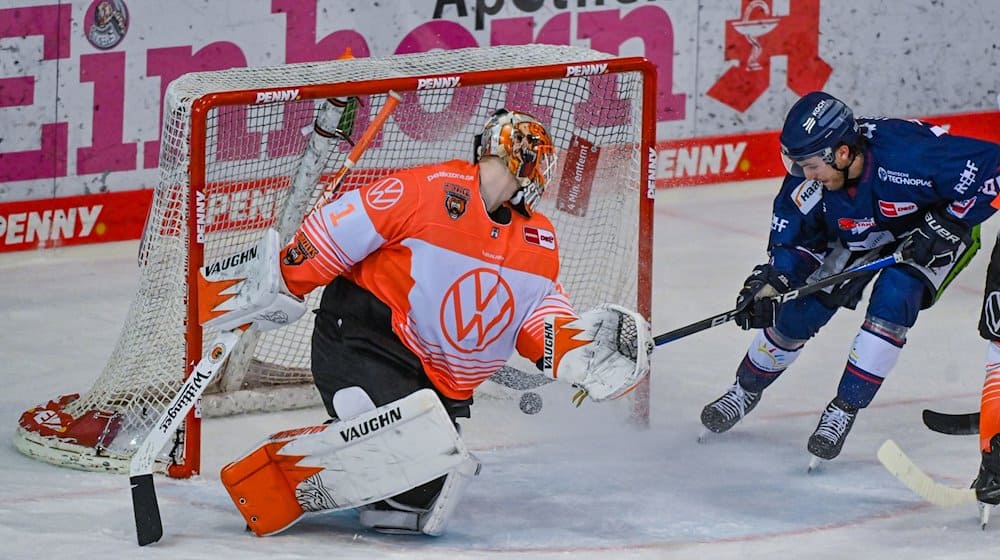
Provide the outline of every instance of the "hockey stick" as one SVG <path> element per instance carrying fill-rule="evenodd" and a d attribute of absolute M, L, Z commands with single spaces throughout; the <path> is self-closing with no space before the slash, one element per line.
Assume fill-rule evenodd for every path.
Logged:
<path fill-rule="evenodd" d="M 949 435 L 975 435 L 979 433 L 979 428 L 980 412 L 973 412 L 961 414 L 950 414 L 924 409 L 922 413 L 922 418 L 925 426 L 933 431 Z"/>
<path fill-rule="evenodd" d="M 781 303 L 809 295 L 841 282 L 902 262 L 906 259 L 900 250 L 892 254 L 866 264 L 857 266 L 829 276 L 810 284 L 774 297 Z M 506 365 L 489 379 L 505 387 L 521 391 L 531 390 L 555 380 L 540 373 L 528 373 Z M 653 340 L 656 347 L 731 321 L 741 309 L 737 308 L 655 336 Z"/>
<path fill-rule="evenodd" d="M 159 418 L 150 432 L 138 447 L 130 462 L 130 482 L 138 545 L 143 546 L 156 542 L 162 537 L 163 529 L 152 472 L 157 456 L 198 401 L 206 388 L 212 381 L 251 324 L 236 329 L 219 333 L 213 341 L 208 352 L 196 366 Z M 337 190 L 348 172 L 358 161 L 401 100 L 396 92 L 390 91 L 385 104 L 352 149 L 340 169 L 319 198 L 325 201 L 328 193 Z"/>
<path fill-rule="evenodd" d="M 974 490 L 970 488 L 956 488 L 935 481 L 914 464 L 910 458 L 904 453 L 894 441 L 888 440 L 882 444 L 877 453 L 878 459 L 891 474 L 916 494 L 932 504 L 944 507 L 952 507 L 976 501 L 976 495 Z"/>
<path fill-rule="evenodd" d="M 857 266 L 829 276 L 795 290 L 774 296 L 775 300 L 782 303 L 815 293 L 838 283 L 903 262 L 905 258 L 901 250 L 892 254 L 866 264 Z M 725 323 L 732 321 L 742 309 L 736 308 L 723 313 L 713 316 L 674 330 L 655 336 L 654 341 L 655 345 L 659 346 Z"/>

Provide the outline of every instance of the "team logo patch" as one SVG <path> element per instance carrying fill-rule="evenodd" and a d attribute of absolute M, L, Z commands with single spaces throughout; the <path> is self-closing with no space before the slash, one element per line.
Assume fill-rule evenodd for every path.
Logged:
<path fill-rule="evenodd" d="M 295 238 L 295 245 L 288 249 L 282 259 L 283 263 L 289 266 L 296 266 L 300 265 L 308 259 L 317 257 L 318 252 L 310 240 L 301 232 L 297 232 Z"/>
<path fill-rule="evenodd" d="M 915 212 L 918 210 L 918 206 L 912 202 L 897 202 L 878 200 L 879 211 L 885 216 L 891 218 L 904 216 Z"/>
<path fill-rule="evenodd" d="M 457 219 L 465 213 L 470 195 L 469 189 L 456 184 L 445 183 L 446 194 L 444 204 L 447 211 L 451 219 Z"/>
<path fill-rule="evenodd" d="M 122 41 L 128 32 L 130 20 L 128 10 L 123 0 L 94 0 L 88 8 L 84 20 L 84 30 L 88 42 L 96 48 L 102 50 L 112 49 Z"/>
<path fill-rule="evenodd" d="M 394 177 L 387 177 L 370 187 L 365 194 L 365 198 L 368 205 L 375 210 L 386 210 L 390 208 L 400 200 L 403 194 L 404 189 L 402 181 Z"/>
<path fill-rule="evenodd" d="M 523 230 L 523 234 L 525 242 L 530 244 L 539 246 L 547 249 L 554 250 L 556 245 L 554 233 L 548 230 L 529 226 L 525 226 Z"/>

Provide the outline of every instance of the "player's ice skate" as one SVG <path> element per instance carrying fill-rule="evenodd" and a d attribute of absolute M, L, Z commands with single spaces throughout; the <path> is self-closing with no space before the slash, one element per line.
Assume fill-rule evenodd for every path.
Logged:
<path fill-rule="evenodd" d="M 724 433 L 734 426 L 756 406 L 762 393 L 746 391 L 737 380 L 722 396 L 705 406 L 701 414 L 701 422 L 705 428 L 698 437 L 698 443 L 704 442 L 711 433 Z"/>
<path fill-rule="evenodd" d="M 850 405 L 838 397 L 830 402 L 822 414 L 816 429 L 809 439 L 807 449 L 813 455 L 807 471 L 812 472 L 821 464 L 822 460 L 832 460 L 839 455 L 856 418 L 859 409 Z"/>

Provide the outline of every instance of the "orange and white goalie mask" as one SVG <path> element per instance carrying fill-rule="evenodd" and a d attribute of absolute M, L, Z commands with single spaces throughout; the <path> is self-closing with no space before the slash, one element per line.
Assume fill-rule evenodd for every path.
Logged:
<path fill-rule="evenodd" d="M 543 125 L 530 114 L 500 109 L 485 124 L 482 134 L 476 137 L 475 155 L 477 161 L 484 156 L 495 156 L 503 160 L 520 185 L 519 189 L 510 200 L 511 206 L 529 218 L 542 195 L 556 165 L 556 157 L 553 142 Z"/>

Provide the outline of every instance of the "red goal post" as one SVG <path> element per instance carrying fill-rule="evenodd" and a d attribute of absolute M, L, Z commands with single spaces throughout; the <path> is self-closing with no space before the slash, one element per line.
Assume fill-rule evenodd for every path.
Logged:
<path fill-rule="evenodd" d="M 354 135 L 367 127 L 393 89 L 403 100 L 345 180 L 343 189 L 356 188 L 396 169 L 472 155 L 472 139 L 495 108 L 508 107 L 534 114 L 546 125 L 557 147 L 559 164 L 538 208 L 554 222 L 560 244 L 561 278 L 576 308 L 583 310 L 604 302 L 618 303 L 651 317 L 652 204 L 655 192 L 655 69 L 645 58 L 618 58 L 582 47 L 527 45 L 470 49 L 187 74 L 172 82 L 166 93 L 160 155 L 160 176 L 139 250 L 139 283 L 121 336 L 102 374 L 84 396 L 61 396 L 24 412 L 14 438 L 16 447 L 30 457 L 74 468 L 127 472 L 129 458 L 201 356 L 204 342 L 214 335 L 198 326 L 198 270 L 203 262 L 231 254 L 256 242 L 265 228 L 276 224 L 282 235 L 290 236 L 341 164 L 351 145 L 321 132 L 334 127 L 343 109 L 326 100 L 359 97 Z M 189 476 L 200 471 L 201 416 L 318 405 L 308 368 L 312 313 L 294 325 L 251 338 L 233 353 L 225 370 L 161 456 L 161 467 L 173 476 Z M 631 415 L 641 424 L 648 420 L 648 386 L 646 381 L 631 396 Z M 310 295 L 309 306 L 316 307 L 319 290 Z"/>

